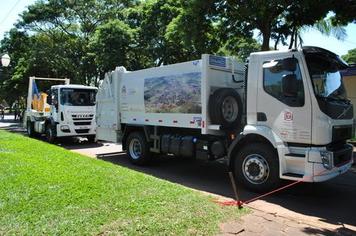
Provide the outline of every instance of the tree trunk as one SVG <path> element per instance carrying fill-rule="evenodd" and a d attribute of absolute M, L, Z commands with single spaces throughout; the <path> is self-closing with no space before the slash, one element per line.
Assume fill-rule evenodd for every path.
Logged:
<path fill-rule="evenodd" d="M 267 26 L 263 28 L 266 28 L 262 30 L 261 31 L 263 39 L 261 50 L 264 51 L 269 51 L 270 48 L 269 45 L 271 34 L 271 32 L 270 27 Z"/>
<path fill-rule="evenodd" d="M 296 50 L 298 46 L 298 42 L 299 36 L 298 31 L 296 29 L 295 36 L 295 41 L 294 46 L 295 44 L 295 48 Z"/>
<path fill-rule="evenodd" d="M 278 45 L 278 44 L 280 40 L 281 34 L 278 34 L 278 36 L 275 42 L 274 49 L 277 50 L 278 48 L 277 49 Z"/>
<path fill-rule="evenodd" d="M 296 29 L 294 26 L 293 28 L 290 41 L 289 48 L 290 49 L 292 49 L 294 42 L 296 34 Z"/>

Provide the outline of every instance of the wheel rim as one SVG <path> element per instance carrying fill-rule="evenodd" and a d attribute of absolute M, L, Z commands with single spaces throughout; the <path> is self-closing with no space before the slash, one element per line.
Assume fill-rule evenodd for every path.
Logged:
<path fill-rule="evenodd" d="M 251 154 L 246 157 L 243 163 L 242 167 L 242 171 L 244 175 L 244 176 L 250 183 L 255 184 L 261 184 L 265 182 L 268 179 L 270 171 L 268 163 L 264 157 L 258 154 Z"/>
<path fill-rule="evenodd" d="M 235 98 L 228 96 L 223 100 L 222 107 L 222 114 L 224 119 L 229 122 L 234 122 L 236 119 L 238 115 L 238 104 Z"/>
<path fill-rule="evenodd" d="M 136 160 L 140 158 L 142 153 L 142 149 L 140 141 L 137 139 L 135 138 L 131 140 L 129 146 L 129 152 L 131 157 Z"/>

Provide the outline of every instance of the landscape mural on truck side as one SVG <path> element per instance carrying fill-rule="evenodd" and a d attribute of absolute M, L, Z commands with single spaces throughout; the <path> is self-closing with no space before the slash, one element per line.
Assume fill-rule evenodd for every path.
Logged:
<path fill-rule="evenodd" d="M 174 75 L 146 78 L 144 84 L 144 91 L 145 113 L 186 113 L 201 114 L 201 72 L 193 72 L 191 73 L 186 73 Z"/>

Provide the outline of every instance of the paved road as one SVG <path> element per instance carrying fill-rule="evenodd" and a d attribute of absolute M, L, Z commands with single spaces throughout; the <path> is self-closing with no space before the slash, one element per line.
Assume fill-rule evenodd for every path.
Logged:
<path fill-rule="evenodd" d="M 277 193 L 273 195 L 251 203 L 249 206 L 261 213 L 282 217 L 282 223 L 286 219 L 290 219 L 295 223 L 302 224 L 311 227 L 304 227 L 302 232 L 313 234 L 332 234 L 337 229 L 347 229 L 346 235 L 356 235 L 356 165 L 349 172 L 330 181 L 322 183 L 311 184 L 303 183 Z M 208 162 L 170 157 L 160 157 L 152 161 L 150 165 L 146 167 L 133 166 L 128 160 L 126 154 L 121 152 L 121 145 L 105 143 L 101 144 L 89 144 L 84 141 L 80 143 L 66 143 L 58 144 L 66 148 L 95 158 L 99 154 L 98 159 L 105 161 L 151 175 L 163 179 L 183 185 L 187 187 L 217 195 L 221 198 L 232 198 L 233 194 L 225 163 L 221 162 Z M 257 195 L 241 188 L 240 193 L 241 200 L 248 200 Z M 277 217 L 274 223 L 278 222 Z"/>
<path fill-rule="evenodd" d="M 18 126 L 18 121 L 14 121 L 14 116 L 12 115 L 6 115 L 5 114 L 4 119 L 0 119 L 0 128 L 6 128 Z"/>

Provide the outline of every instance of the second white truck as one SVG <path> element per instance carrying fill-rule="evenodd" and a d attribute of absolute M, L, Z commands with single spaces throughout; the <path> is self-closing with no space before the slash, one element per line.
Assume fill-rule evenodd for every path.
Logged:
<path fill-rule="evenodd" d="M 353 126 L 353 107 L 346 96 L 340 71 L 348 66 L 338 56 L 331 52 L 317 47 L 305 47 L 299 50 L 258 52 L 251 54 L 248 64 L 239 63 L 232 58 L 204 54 L 199 60 L 130 72 L 121 67 L 112 72 L 108 73 L 97 94 L 97 139 L 122 143 L 132 162 L 136 164 L 145 164 L 157 154 L 167 154 L 211 160 L 225 158 L 237 181 L 253 191 L 264 191 L 277 186 L 281 179 L 315 182 L 325 181 L 346 172 L 352 166 L 352 147 L 345 142 L 354 135 Z"/>
<path fill-rule="evenodd" d="M 97 87 L 69 84 L 69 79 L 48 78 L 30 77 L 27 102 L 27 107 L 23 121 L 29 136 L 31 137 L 37 134 L 45 134 L 48 142 L 53 142 L 57 139 L 61 138 L 78 137 L 86 137 L 90 143 L 91 142 L 95 141 L 95 130 L 96 126 L 95 121 L 95 100 L 97 91 Z M 36 85 L 36 81 L 43 81 L 61 83 L 61 82 L 65 84 L 52 85 L 48 94 L 39 92 Z"/>

